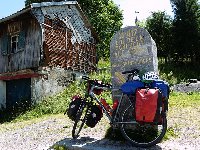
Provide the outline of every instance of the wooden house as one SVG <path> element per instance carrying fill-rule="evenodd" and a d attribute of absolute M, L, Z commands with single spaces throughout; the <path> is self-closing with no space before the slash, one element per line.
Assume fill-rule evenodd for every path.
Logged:
<path fill-rule="evenodd" d="M 35 102 L 45 96 L 56 93 L 64 89 L 65 87 L 76 74 L 89 72 L 95 69 L 96 63 L 96 45 L 97 37 L 87 18 L 83 13 L 80 7 L 76 1 L 67 1 L 63 2 L 52 2 L 34 3 L 10 16 L 0 19 L 0 107 L 12 107 L 17 103 L 23 99 L 29 100 L 31 103 Z"/>

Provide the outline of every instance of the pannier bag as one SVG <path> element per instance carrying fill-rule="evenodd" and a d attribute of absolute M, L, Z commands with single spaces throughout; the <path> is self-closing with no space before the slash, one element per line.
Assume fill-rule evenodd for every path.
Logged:
<path fill-rule="evenodd" d="M 162 80 L 156 80 L 152 82 L 151 87 L 154 88 L 158 88 L 162 91 L 163 97 L 167 98 L 168 100 L 169 96 L 169 87 L 168 83 Z"/>
<path fill-rule="evenodd" d="M 95 126 L 101 119 L 103 115 L 102 111 L 100 107 L 96 105 L 93 105 L 91 108 L 91 110 L 89 114 L 87 114 L 86 120 L 86 124 L 87 126 L 92 128 L 95 127 Z"/>
<path fill-rule="evenodd" d="M 80 106 L 82 102 L 82 99 L 79 97 L 77 97 L 73 99 L 69 105 L 69 107 L 67 111 L 67 114 L 69 118 L 73 121 L 75 121 L 77 112 L 78 111 Z"/>
<path fill-rule="evenodd" d="M 135 94 L 137 88 L 141 88 L 144 87 L 144 83 L 140 81 L 134 80 L 133 81 L 129 81 L 124 83 L 121 87 L 121 89 L 124 94 L 129 94 L 127 95 L 131 94 Z"/>
<path fill-rule="evenodd" d="M 135 110 L 135 117 L 136 121 L 141 122 L 155 123 L 160 121 L 160 119 L 162 111 L 162 94 L 160 90 L 158 89 L 151 89 L 147 88 L 145 89 L 137 89 L 136 93 Z"/>

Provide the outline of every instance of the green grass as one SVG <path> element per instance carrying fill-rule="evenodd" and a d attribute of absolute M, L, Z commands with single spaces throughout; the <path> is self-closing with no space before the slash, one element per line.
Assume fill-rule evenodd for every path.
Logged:
<path fill-rule="evenodd" d="M 78 82 L 74 82 L 62 92 L 56 95 L 46 98 L 45 98 L 39 103 L 34 106 L 30 107 L 29 109 L 24 111 L 20 111 L 10 116 L 6 116 L 0 120 L 2 124 L 8 126 L 10 121 L 11 123 L 12 124 L 18 122 L 29 120 L 31 120 L 35 118 L 40 118 L 47 115 L 55 114 L 59 114 L 64 112 L 68 106 L 69 102 L 71 101 L 71 97 L 76 94 L 81 95 L 83 95 L 84 91 L 84 85 Z M 173 92 L 170 94 L 169 107 L 169 114 L 171 110 L 170 118 L 176 116 L 178 112 L 174 110 L 188 109 L 191 109 L 200 106 L 200 93 L 179 93 Z M 197 76 L 199 70 L 195 73 L 189 69 L 192 73 L 186 76 L 183 75 L 188 73 L 188 71 L 182 68 L 182 71 L 177 68 L 174 68 L 174 66 L 162 66 L 163 64 L 159 67 L 160 71 L 160 74 L 162 78 L 167 80 L 171 85 L 180 82 L 185 81 L 189 78 L 193 78 Z M 109 69 L 100 69 L 98 73 L 93 72 L 95 73 L 90 74 L 91 79 L 92 78 L 96 78 L 105 82 L 110 82 L 111 80 L 111 75 Z M 168 130 L 164 139 L 168 139 L 171 137 L 177 137 L 177 133 L 175 131 L 175 125 L 173 126 L 168 128 Z M 110 92 L 103 93 L 103 97 L 107 100 L 109 104 L 112 104 L 112 100 Z M 101 60 L 99 63 L 99 68 L 110 67 L 110 63 Z M 109 135 L 110 131 L 108 131 Z"/>
<path fill-rule="evenodd" d="M 192 93 L 186 93 L 172 92 L 170 95 L 169 106 L 172 107 L 182 108 L 189 107 L 199 107 L 200 105 L 200 92 Z"/>
<path fill-rule="evenodd" d="M 75 95 L 75 94 L 80 95 L 84 94 L 83 93 L 83 87 L 80 83 L 76 82 L 75 82 L 68 87 L 62 92 L 56 95 L 50 97 L 46 97 L 42 99 L 39 103 L 33 106 L 26 108 L 26 106 L 16 108 L 15 110 L 11 110 L 2 112 L 0 112 L 1 116 L 0 122 L 2 123 L 7 122 L 15 122 L 25 120 L 29 120 L 35 118 L 39 118 L 45 115 L 52 114 L 56 114 L 63 113 L 66 109 L 67 108 L 70 101 L 71 101 L 71 97 Z"/>
<path fill-rule="evenodd" d="M 60 145 L 56 144 L 51 148 L 54 150 L 68 150 L 70 149 L 66 146 L 64 145 Z"/>
<path fill-rule="evenodd" d="M 178 136 L 177 132 L 176 134 L 174 128 L 173 127 L 169 127 L 167 130 L 167 131 L 163 139 L 163 141 L 169 140 L 169 139 L 173 137 L 173 138 L 177 138 Z"/>

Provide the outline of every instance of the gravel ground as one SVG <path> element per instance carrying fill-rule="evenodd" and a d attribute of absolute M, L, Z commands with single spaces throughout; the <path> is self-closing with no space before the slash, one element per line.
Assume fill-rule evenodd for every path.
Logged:
<path fill-rule="evenodd" d="M 103 118 L 97 125 L 95 128 L 84 128 L 79 139 L 75 140 L 71 139 L 72 122 L 68 118 L 61 115 L 56 115 L 54 116 L 50 116 L 41 120 L 29 123 L 14 123 L 11 125 L 0 125 L 0 150 L 51 150 L 53 145 L 65 145 L 70 149 L 77 150 L 81 149 L 88 150 L 138 150 L 142 148 L 134 148 L 129 144 L 125 142 L 114 141 L 104 138 L 106 130 L 109 126 L 107 119 Z M 177 110 L 182 115 L 175 117 L 168 115 L 168 127 L 174 129 L 176 134 L 178 134 L 178 138 L 170 138 L 170 140 L 165 141 L 149 149 L 156 150 L 181 150 L 185 149 L 192 150 L 200 150 L 200 118 L 199 120 L 200 112 L 200 108 L 195 108 L 190 112 L 191 109 Z M 65 126 L 68 128 L 63 128 Z"/>

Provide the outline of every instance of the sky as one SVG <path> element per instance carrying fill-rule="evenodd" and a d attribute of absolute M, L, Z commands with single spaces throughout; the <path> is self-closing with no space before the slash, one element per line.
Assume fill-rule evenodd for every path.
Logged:
<path fill-rule="evenodd" d="M 136 15 L 139 21 L 144 20 L 149 16 L 151 15 L 151 12 L 160 10 L 161 11 L 166 11 L 167 14 L 173 16 L 170 0 L 113 0 L 115 4 L 117 4 L 122 11 L 123 9 L 123 16 L 124 18 L 123 23 L 123 27 L 127 26 L 131 26 L 135 25 L 135 21 Z M 24 2 L 26 0 L 1 0 L 0 7 L 0 18 L 2 18 L 10 15 L 20 10 L 25 7 Z"/>

